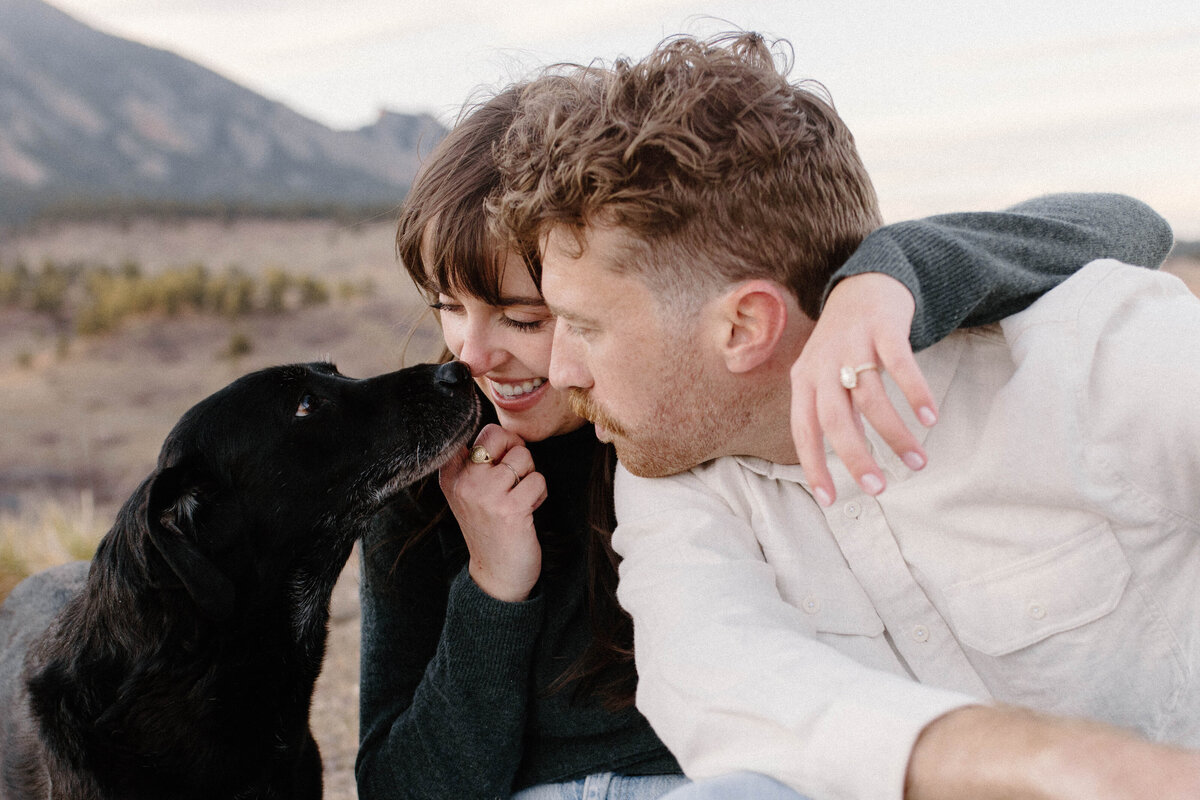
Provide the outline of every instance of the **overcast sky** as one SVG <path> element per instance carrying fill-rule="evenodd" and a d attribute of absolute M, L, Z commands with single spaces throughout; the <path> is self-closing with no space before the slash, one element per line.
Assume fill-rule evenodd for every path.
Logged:
<path fill-rule="evenodd" d="M 855 134 L 889 220 L 945 211 L 994 208 L 1048 191 L 1121 191 L 1144 199 L 1169 218 L 1180 238 L 1200 239 L 1200 2 L 1196 0 L 1008 0 L 1004 3 L 873 0 L 587 0 L 348 0 L 50 0 L 54 4 L 99 29 L 170 49 L 335 128 L 354 128 L 371 123 L 381 109 L 431 112 L 448 123 L 472 92 L 502 85 L 545 63 L 642 56 L 662 37 L 679 32 L 707 34 L 737 26 L 788 39 L 795 49 L 794 79 L 815 78 L 826 85 Z"/>

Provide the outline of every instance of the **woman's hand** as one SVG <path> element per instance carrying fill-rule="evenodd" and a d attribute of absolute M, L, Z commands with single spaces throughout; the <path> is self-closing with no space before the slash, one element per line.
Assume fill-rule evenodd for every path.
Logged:
<path fill-rule="evenodd" d="M 924 450 L 896 412 L 883 388 L 882 370 L 889 373 L 924 426 L 936 423 L 936 409 L 929 389 L 915 361 L 909 339 L 915 304 L 910 291 L 900 282 L 882 273 L 864 273 L 841 280 L 830 294 L 814 330 L 792 368 L 791 428 L 798 456 L 815 498 L 824 507 L 837 497 L 825 458 L 823 435 L 865 492 L 875 496 L 886 487 L 884 476 L 868 450 L 860 413 L 912 470 L 922 469 L 927 459 Z M 845 389 L 838 376 L 843 367 L 855 368 L 873 364 L 875 368 L 857 371 L 857 386 Z"/>
<path fill-rule="evenodd" d="M 473 461 L 467 448 L 442 467 L 439 473 L 439 483 L 461 529 L 470 553 L 469 572 L 476 584 L 485 592 L 498 600 L 516 602 L 527 599 L 540 574 L 541 552 L 533 521 L 533 512 L 546 498 L 545 478 L 535 470 L 532 457 L 521 438 L 495 424 L 489 424 L 482 429 L 473 444 L 490 458 L 480 463 Z"/>

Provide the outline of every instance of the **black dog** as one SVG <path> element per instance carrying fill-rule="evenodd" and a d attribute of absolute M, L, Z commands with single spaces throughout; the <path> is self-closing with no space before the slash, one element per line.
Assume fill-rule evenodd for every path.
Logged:
<path fill-rule="evenodd" d="M 480 410 L 469 373 L 462 363 L 416 367 L 366 380 L 344 378 L 328 363 L 270 368 L 241 378 L 188 411 L 164 442 L 156 470 L 129 499 L 90 563 L 62 567 L 28 578 L 0 609 L 0 798 L 91 800 L 265 798 L 304 800 L 321 797 L 321 762 L 308 722 L 311 697 L 324 654 L 331 592 L 357 537 L 374 513 L 404 486 L 436 469 L 475 432 Z"/>

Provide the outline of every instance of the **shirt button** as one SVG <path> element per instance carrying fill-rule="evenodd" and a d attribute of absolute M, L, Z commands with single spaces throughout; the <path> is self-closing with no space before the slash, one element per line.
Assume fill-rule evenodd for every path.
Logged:
<path fill-rule="evenodd" d="M 803 611 L 808 614 L 815 614 L 820 611 L 821 605 L 818 599 L 810 596 L 803 601 L 802 606 Z"/>
<path fill-rule="evenodd" d="M 1033 602 L 1028 608 L 1028 613 L 1031 618 L 1038 620 L 1045 618 L 1047 612 L 1045 607 L 1041 603 Z"/>
<path fill-rule="evenodd" d="M 847 502 L 843 509 L 845 515 L 850 518 L 856 519 L 860 516 L 862 509 L 858 503 L 854 502 Z"/>
<path fill-rule="evenodd" d="M 912 638 L 919 643 L 924 643 L 928 641 L 930 637 L 930 633 L 927 627 L 923 625 L 916 625 L 912 630 Z"/>

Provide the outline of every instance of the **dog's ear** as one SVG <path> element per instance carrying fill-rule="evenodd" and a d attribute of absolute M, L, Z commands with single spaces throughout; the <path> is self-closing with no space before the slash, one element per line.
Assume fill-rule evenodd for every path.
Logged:
<path fill-rule="evenodd" d="M 189 467 L 172 465 L 161 470 L 153 479 L 146 508 L 146 526 L 150 540 L 164 560 L 179 579 L 194 602 L 206 616 L 218 620 L 228 618 L 234 610 L 235 591 L 233 583 L 201 549 L 199 543 L 198 517 L 205 502 L 202 491 L 203 482 Z"/>

